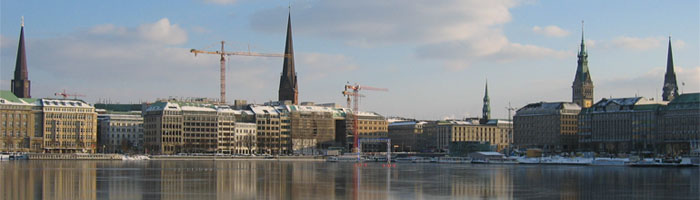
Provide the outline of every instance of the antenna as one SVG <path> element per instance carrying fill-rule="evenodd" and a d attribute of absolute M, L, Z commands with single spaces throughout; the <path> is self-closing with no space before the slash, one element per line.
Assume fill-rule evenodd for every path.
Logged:
<path fill-rule="evenodd" d="M 21 26 L 24 27 L 24 16 L 21 16 Z"/>

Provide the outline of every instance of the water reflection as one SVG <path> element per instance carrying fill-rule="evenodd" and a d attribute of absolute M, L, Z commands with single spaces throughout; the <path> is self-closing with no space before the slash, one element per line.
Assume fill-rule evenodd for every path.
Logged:
<path fill-rule="evenodd" d="M 373 163 L 359 165 L 352 163 L 254 161 L 136 161 L 132 162 L 114 161 L 12 161 L 0 163 L 0 198 L 5 199 L 408 199 L 433 199 L 440 198 L 463 199 L 621 199 L 668 198 L 697 198 L 700 194 L 700 168 L 649 168 L 566 166 L 408 164 L 398 163 L 395 168 Z"/>

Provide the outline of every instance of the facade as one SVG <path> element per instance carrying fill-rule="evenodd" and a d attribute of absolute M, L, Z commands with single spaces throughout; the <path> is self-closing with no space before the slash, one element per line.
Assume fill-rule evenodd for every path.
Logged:
<path fill-rule="evenodd" d="M 666 73 L 664 77 L 664 83 L 662 91 L 662 97 L 663 101 L 670 101 L 674 99 L 675 97 L 679 95 L 678 91 L 678 87 L 676 79 L 676 73 L 675 75 L 672 53 L 671 38 L 669 37 L 668 53 L 667 58 L 667 66 Z"/>
<path fill-rule="evenodd" d="M 661 139 L 661 145 L 658 149 L 665 153 L 675 155 L 684 155 L 693 151 L 700 152 L 700 93 L 686 93 L 678 96 L 668 103 L 668 105 L 661 109 L 658 132 L 658 136 L 657 137 Z"/>
<path fill-rule="evenodd" d="M 181 109 L 179 104 L 170 102 L 156 102 L 147 108 L 144 115 L 144 149 L 147 154 L 174 154 L 184 152 L 183 123 L 182 109 Z"/>
<path fill-rule="evenodd" d="M 285 154 L 289 153 L 291 141 L 290 141 L 289 132 L 282 132 L 282 119 L 287 119 L 288 116 L 281 116 L 288 114 L 286 112 L 282 112 L 275 107 L 269 106 L 251 105 L 250 108 L 255 116 L 255 122 L 257 126 L 257 141 L 258 153 L 265 154 L 271 154 L 275 155 L 280 154 Z"/>
<path fill-rule="evenodd" d="M 256 140 L 257 135 L 256 130 L 257 132 L 256 123 L 250 123 L 236 122 L 235 125 L 235 144 L 232 153 L 239 154 L 244 154 L 248 155 L 253 154 L 257 151 L 257 138 Z"/>
<path fill-rule="evenodd" d="M 291 132 L 292 150 L 295 154 L 314 154 L 316 149 L 326 149 L 331 146 L 335 145 L 336 128 L 334 115 L 336 115 L 337 110 L 329 107 L 311 106 L 304 106 L 288 105 L 283 107 L 289 114 Z"/>
<path fill-rule="evenodd" d="M 578 54 L 577 70 L 576 72 L 575 79 L 572 85 L 572 101 L 578 105 L 583 108 L 587 108 L 592 106 L 594 97 L 594 89 L 588 66 L 588 55 L 585 46 L 583 34 L 583 29 L 580 47 L 580 51 Z"/>
<path fill-rule="evenodd" d="M 105 114 L 98 114 L 98 133 L 99 139 L 98 144 L 98 151 L 105 153 L 143 153 L 143 147 L 144 134 L 143 129 L 143 118 L 140 111 L 136 111 L 134 112 L 111 113 Z"/>
<path fill-rule="evenodd" d="M 36 99 L 18 98 L 10 91 L 0 91 L 0 152 L 42 152 L 42 147 L 43 139 L 41 111 L 41 107 L 36 104 Z"/>
<path fill-rule="evenodd" d="M 419 147 L 420 139 L 423 132 L 423 126 L 427 122 L 411 121 L 400 121 L 388 124 L 388 136 L 392 141 L 393 151 L 398 152 L 417 152 L 422 150 Z"/>
<path fill-rule="evenodd" d="M 11 82 L 11 90 L 13 94 L 20 98 L 31 98 L 30 91 L 31 93 L 31 83 L 28 78 L 27 62 L 25 49 L 24 36 L 24 23 L 22 18 L 20 37 L 19 40 L 16 63 L 13 80 Z"/>
<path fill-rule="evenodd" d="M 236 150 L 241 150 L 238 143 L 243 141 L 236 140 L 241 138 L 236 135 L 236 112 L 228 107 L 221 107 L 217 109 L 217 138 L 216 153 L 227 154 L 240 153 Z"/>
<path fill-rule="evenodd" d="M 468 142 L 487 143 L 493 146 L 495 150 L 500 151 L 510 147 L 512 143 L 511 126 L 512 128 L 510 121 L 504 120 L 490 119 L 486 124 L 480 124 L 479 119 L 472 119 L 464 121 L 440 121 L 433 123 L 429 123 L 424 126 L 424 134 L 427 136 L 431 136 L 436 142 L 428 142 L 425 144 L 434 144 L 434 151 L 443 152 L 449 152 L 450 145 L 457 144 L 461 144 L 461 142 Z"/>
<path fill-rule="evenodd" d="M 40 99 L 39 102 L 42 108 L 43 120 L 43 151 L 47 153 L 95 153 L 97 146 L 97 114 L 94 107 L 81 100 L 53 99 Z"/>
<path fill-rule="evenodd" d="M 295 71 L 293 46 L 292 37 L 291 18 L 291 14 L 289 14 L 288 19 L 287 34 L 286 39 L 285 50 L 285 54 L 283 66 L 283 70 L 280 79 L 280 83 L 278 93 L 279 93 L 278 100 L 281 101 L 291 101 L 291 103 L 295 105 L 299 103 L 298 98 L 298 89 L 297 76 Z"/>
<path fill-rule="evenodd" d="M 360 111 L 358 114 L 358 138 L 388 138 L 388 122 L 386 118 L 376 113 L 370 112 L 364 112 Z M 383 152 L 387 149 L 385 143 L 362 143 L 361 150 L 364 152 Z M 349 139 L 348 143 L 352 146 L 354 145 L 354 135 L 349 135 L 348 139 Z M 350 129 L 352 134 L 352 126 L 350 123 Z M 352 122 L 352 120 L 346 120 L 346 122 Z"/>
<path fill-rule="evenodd" d="M 657 140 L 657 130 L 658 110 L 663 107 L 663 104 L 650 101 L 642 97 L 635 97 L 631 98 L 621 98 L 603 99 L 596 103 L 593 107 L 583 110 L 579 116 L 579 129 L 580 143 L 585 149 L 600 152 L 604 152 L 613 154 L 622 153 L 630 153 L 634 151 L 636 153 L 651 152 L 655 151 Z"/>
<path fill-rule="evenodd" d="M 558 152 L 565 151 L 575 151 L 578 147 L 578 115 L 582 108 L 578 104 L 566 102 L 540 102 L 538 103 L 531 103 L 516 111 L 513 122 L 513 143 L 516 148 L 540 148 L 546 151 L 554 151 Z"/>

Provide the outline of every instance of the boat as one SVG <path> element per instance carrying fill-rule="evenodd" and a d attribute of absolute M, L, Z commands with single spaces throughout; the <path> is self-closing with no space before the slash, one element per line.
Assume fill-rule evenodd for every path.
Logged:
<path fill-rule="evenodd" d="M 655 158 L 645 158 L 647 159 L 642 159 L 634 162 L 630 162 L 626 163 L 627 166 L 636 167 L 691 167 L 695 166 L 691 161 L 689 158 L 676 159 L 672 159 L 666 160 Z"/>
<path fill-rule="evenodd" d="M 417 157 L 413 160 L 411 161 L 414 163 L 437 163 L 437 159 L 436 158 L 422 157 Z"/>
<path fill-rule="evenodd" d="M 398 157 L 400 158 L 396 158 L 395 161 L 396 162 L 411 162 L 417 158 L 415 157 Z"/>
<path fill-rule="evenodd" d="M 149 157 L 145 155 L 135 155 L 127 156 L 129 155 L 124 155 L 122 158 L 122 160 L 134 161 L 137 160 L 150 160 L 150 157 Z"/>
<path fill-rule="evenodd" d="M 471 163 L 472 159 L 468 157 L 441 157 L 436 161 L 439 163 L 458 164 L 460 164 Z"/>
<path fill-rule="evenodd" d="M 0 161 L 4 161 L 9 160 L 10 156 L 5 154 L 0 154 Z"/>
<path fill-rule="evenodd" d="M 364 157 L 359 157 L 359 159 L 357 155 L 343 155 L 339 156 L 331 156 L 326 159 L 327 162 L 362 162 L 371 161 Z"/>
<path fill-rule="evenodd" d="M 594 158 L 591 163 L 591 165 L 602 166 L 624 166 L 628 163 L 630 162 L 629 158 Z"/>
<path fill-rule="evenodd" d="M 495 158 L 477 159 L 472 159 L 471 163 L 478 164 L 517 164 L 519 163 L 517 159 L 516 158 L 506 157 L 504 158 Z"/>

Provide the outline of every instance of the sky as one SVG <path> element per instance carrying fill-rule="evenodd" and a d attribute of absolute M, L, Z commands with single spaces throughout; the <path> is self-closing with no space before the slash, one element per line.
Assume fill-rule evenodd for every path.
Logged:
<path fill-rule="evenodd" d="M 676 75 L 682 93 L 700 92 L 700 0 L 661 1 L 612 1 L 454 0 L 436 1 L 374 0 L 330 1 L 312 0 L 266 1 L 239 0 L 71 1 L 3 0 L 0 4 L 0 89 L 9 91 L 16 60 L 21 16 L 25 18 L 25 32 L 29 77 L 34 98 L 55 98 L 54 93 L 64 90 L 84 95 L 87 102 L 135 103 L 171 97 L 219 97 L 219 58 L 215 55 L 192 55 L 190 49 L 217 50 L 219 41 L 226 41 L 226 51 L 284 52 L 287 17 L 290 11 L 300 101 L 346 104 L 341 92 L 347 82 L 388 89 L 390 91 L 364 91 L 359 108 L 384 115 L 423 119 L 480 117 L 485 84 L 488 80 L 492 117 L 507 118 L 509 104 L 515 108 L 542 101 L 571 101 L 571 86 L 574 78 L 583 22 L 596 103 L 602 98 L 642 96 L 659 100 L 666 66 L 669 35 L 672 42 Z M 252 104 L 277 100 L 282 58 L 231 56 L 227 62 L 227 100 L 244 99 Z"/>

